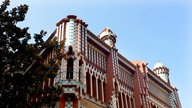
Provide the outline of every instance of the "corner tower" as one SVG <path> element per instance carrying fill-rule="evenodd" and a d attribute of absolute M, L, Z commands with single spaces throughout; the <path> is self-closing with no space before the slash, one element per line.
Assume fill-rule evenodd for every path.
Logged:
<path fill-rule="evenodd" d="M 61 50 L 63 54 L 63 58 L 61 60 L 60 65 L 60 69 L 57 75 L 54 80 L 54 85 L 58 85 L 63 87 L 63 92 L 60 98 L 58 105 L 59 108 L 79 108 L 79 100 L 83 98 L 85 93 L 86 93 L 86 67 L 85 69 L 86 63 L 84 57 L 85 57 L 87 50 L 87 27 L 88 25 L 76 16 L 74 15 L 70 15 L 68 16 L 57 23 L 57 27 L 55 32 L 55 36 L 58 42 L 64 43 L 64 45 Z"/>
<path fill-rule="evenodd" d="M 167 83 L 170 83 L 169 78 L 169 70 L 166 66 L 159 62 L 158 61 L 155 65 L 153 70 L 155 73 L 156 74 L 163 80 Z"/>
<path fill-rule="evenodd" d="M 117 38 L 116 34 L 114 34 L 108 27 L 104 29 L 98 36 L 99 38 L 107 44 L 112 47 L 115 47 L 116 39 Z"/>

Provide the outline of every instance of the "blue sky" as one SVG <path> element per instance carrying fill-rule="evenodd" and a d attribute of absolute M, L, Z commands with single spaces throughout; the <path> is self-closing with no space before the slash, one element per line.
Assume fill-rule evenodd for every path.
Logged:
<path fill-rule="evenodd" d="M 142 60 L 148 62 L 148 66 L 152 69 L 156 62 L 159 61 L 166 65 L 170 70 L 170 77 L 171 83 L 179 89 L 178 93 L 179 93 L 181 103 L 184 108 L 192 108 L 192 103 L 191 99 L 192 95 L 192 74 L 191 72 L 192 60 L 192 2 L 189 0 L 118 0 L 118 2 L 114 0 L 97 0 L 93 1 L 87 0 L 12 0 L 11 6 L 16 6 L 22 4 L 29 4 L 29 9 L 25 21 L 19 24 L 22 28 L 26 26 L 30 27 L 30 33 L 36 33 L 43 29 L 49 33 L 45 39 L 51 34 L 56 27 L 56 23 L 66 16 L 70 14 L 74 14 L 85 21 L 89 26 L 87 28 L 97 35 L 106 27 L 112 28 L 110 29 L 117 34 L 117 47 L 119 52 L 127 58 L 132 61 L 137 60 Z"/>

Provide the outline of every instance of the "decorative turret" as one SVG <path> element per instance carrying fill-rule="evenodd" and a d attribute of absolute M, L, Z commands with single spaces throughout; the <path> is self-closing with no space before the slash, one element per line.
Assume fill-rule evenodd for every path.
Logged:
<path fill-rule="evenodd" d="M 153 70 L 155 73 L 156 74 L 162 79 L 166 82 L 169 83 L 170 83 L 169 80 L 169 70 L 166 66 L 159 62 L 158 61 L 155 65 Z"/>
<path fill-rule="evenodd" d="M 64 56 L 61 61 L 60 69 L 57 75 L 54 80 L 54 85 L 62 86 L 64 89 L 63 88 L 63 93 L 60 99 L 60 103 L 65 103 L 63 104 L 59 104 L 59 108 L 69 107 L 72 108 L 72 106 L 78 106 L 78 101 L 76 100 L 83 98 L 85 93 L 86 93 L 86 66 L 84 58 L 87 51 L 87 27 L 88 25 L 76 16 L 74 15 L 70 15 L 68 16 L 57 23 L 57 27 L 55 32 L 55 36 L 58 42 L 64 42 L 64 45 L 61 50 Z"/>
<path fill-rule="evenodd" d="M 116 34 L 114 34 L 108 27 L 106 28 L 97 36 L 107 44 L 112 47 L 115 47 L 116 39 L 117 38 Z"/>

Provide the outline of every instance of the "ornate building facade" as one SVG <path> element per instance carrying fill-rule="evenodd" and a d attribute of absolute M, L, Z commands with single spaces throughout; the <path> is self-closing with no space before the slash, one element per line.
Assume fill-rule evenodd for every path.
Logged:
<path fill-rule="evenodd" d="M 59 85 L 63 87 L 63 92 L 56 106 L 56 107 L 61 108 L 181 108 L 181 106 L 177 92 L 177 88 L 173 87 L 170 82 L 169 77 L 169 70 L 166 66 L 159 62 L 155 65 L 153 70 L 147 67 L 147 63 L 142 61 L 136 61 L 132 62 L 119 53 L 116 47 L 116 40 L 117 36 L 108 28 L 106 28 L 97 36 L 87 29 L 87 24 L 80 19 L 73 15 L 69 15 L 57 23 L 57 27 L 48 40 L 56 38 L 58 42 L 65 41 L 62 51 L 66 56 L 65 58 L 62 58 L 59 71 L 56 77 L 53 79 L 51 84 L 55 85 Z M 53 57 L 55 51 L 47 51 L 45 59 Z"/>

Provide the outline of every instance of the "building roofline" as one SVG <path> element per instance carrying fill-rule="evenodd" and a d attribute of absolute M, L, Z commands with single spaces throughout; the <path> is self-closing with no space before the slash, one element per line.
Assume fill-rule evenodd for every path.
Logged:
<path fill-rule="evenodd" d="M 148 74 L 149 78 L 150 78 L 157 82 L 159 85 L 167 90 L 172 91 L 174 89 L 171 85 L 167 83 L 153 72 L 149 67 L 148 70 Z"/>
<path fill-rule="evenodd" d="M 91 35 L 89 36 L 90 35 L 86 36 L 90 39 L 96 44 L 102 48 L 107 52 L 109 53 L 111 48 L 110 47 L 109 45 L 108 45 L 100 39 L 98 38 L 100 37 L 98 37 L 89 30 L 87 30 L 87 33 Z M 101 44 L 100 45 L 100 43 L 101 43 Z"/>
<path fill-rule="evenodd" d="M 136 66 L 130 61 L 122 55 L 119 53 L 118 54 L 118 60 L 120 60 L 120 62 L 121 62 L 127 66 L 131 69 L 135 71 L 136 70 Z"/>

